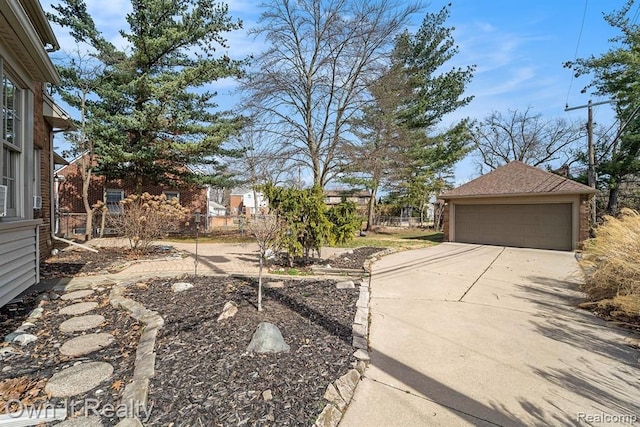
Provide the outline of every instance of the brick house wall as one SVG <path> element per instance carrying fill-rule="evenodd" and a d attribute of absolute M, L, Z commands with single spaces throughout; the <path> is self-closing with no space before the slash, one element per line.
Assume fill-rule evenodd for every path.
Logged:
<path fill-rule="evenodd" d="M 61 227 L 67 234 L 71 234 L 71 230 L 76 227 L 83 227 L 85 222 L 84 216 L 85 212 L 82 195 L 81 159 L 77 159 L 57 171 L 57 176 L 64 176 L 64 180 L 59 185 L 59 197 L 61 216 Z M 179 203 L 193 213 L 198 210 L 204 215 L 207 211 L 207 189 L 193 185 L 177 188 L 159 185 L 144 185 L 141 192 L 147 192 L 152 195 L 159 195 L 165 192 L 179 192 Z M 106 189 L 123 190 L 124 197 L 135 193 L 134 185 L 127 185 L 120 180 L 108 180 L 103 176 L 93 174 L 89 187 L 89 202 L 92 207 L 99 201 L 103 201 Z"/>
<path fill-rule="evenodd" d="M 34 148 L 39 150 L 40 154 L 40 158 L 33 161 L 37 168 L 39 163 L 40 190 L 39 193 L 42 199 L 42 208 L 34 211 L 34 218 L 42 219 L 44 223 L 40 226 L 39 237 L 39 251 L 40 259 L 43 260 L 49 256 L 53 247 L 53 243 L 51 239 L 52 222 L 51 213 L 51 203 L 52 173 L 50 164 L 51 154 L 51 137 L 52 128 L 46 121 L 43 112 L 43 98 L 44 84 L 40 83 L 36 83 L 34 89 L 34 116 L 33 120 L 34 126 Z"/>

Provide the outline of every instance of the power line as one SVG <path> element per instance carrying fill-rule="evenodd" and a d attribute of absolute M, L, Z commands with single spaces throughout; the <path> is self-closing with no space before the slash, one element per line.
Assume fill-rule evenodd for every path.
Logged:
<path fill-rule="evenodd" d="M 588 0 L 585 0 L 585 6 L 583 11 L 583 15 L 581 24 L 578 39 L 576 45 L 574 56 L 574 63 L 577 58 L 583 32 L 588 6 Z M 571 91 L 573 82 L 575 78 L 575 74 L 573 71 L 571 74 L 571 78 L 568 89 L 566 99 L 566 105 L 568 105 L 569 96 Z"/>

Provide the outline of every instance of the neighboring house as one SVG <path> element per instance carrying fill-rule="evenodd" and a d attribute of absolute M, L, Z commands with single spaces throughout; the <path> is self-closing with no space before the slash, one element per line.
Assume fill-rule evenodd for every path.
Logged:
<path fill-rule="evenodd" d="M 589 201 L 596 191 L 587 186 L 560 176 L 520 162 L 514 161 L 472 181 L 446 192 L 438 197 L 446 202 L 443 227 L 446 241 L 571 251 L 580 248 L 589 235 Z"/>
<path fill-rule="evenodd" d="M 60 222 L 59 227 L 59 232 L 65 235 L 80 234 L 85 234 L 85 212 L 82 195 L 81 156 L 56 171 L 56 176 L 59 183 L 57 197 L 59 201 Z M 121 211 L 120 201 L 135 192 L 134 184 L 120 180 L 108 180 L 103 176 L 92 174 L 88 195 L 90 206 L 94 205 L 99 201 L 104 201 L 110 213 L 115 214 Z M 159 195 L 164 194 L 169 198 L 177 198 L 180 204 L 194 213 L 199 210 L 204 216 L 209 216 L 209 191 L 207 186 L 186 185 L 180 188 L 157 185 L 147 185 L 142 187 L 142 192 L 147 192 L 152 195 Z M 98 229 L 99 222 L 94 222 L 94 229 Z M 206 219 L 202 222 L 207 224 Z"/>
<path fill-rule="evenodd" d="M 358 191 L 348 190 L 324 190 L 325 201 L 325 205 L 329 208 L 338 204 L 345 198 L 355 203 L 358 211 L 360 214 L 366 213 L 371 195 L 369 191 L 365 190 Z"/>
<path fill-rule="evenodd" d="M 242 215 L 249 216 L 255 215 L 257 213 L 265 213 L 268 207 L 268 202 L 261 192 L 255 192 L 250 189 L 236 189 L 231 192 L 229 211 L 232 216 Z"/>
<path fill-rule="evenodd" d="M 224 206 L 217 203 L 213 201 L 209 200 L 209 215 L 212 217 L 219 217 L 226 216 L 227 214 L 227 208 Z"/>
<path fill-rule="evenodd" d="M 59 76 L 47 53 L 59 49 L 58 43 L 39 2 L 35 0 L 0 1 L 0 100 L 1 109 L 0 118 L 0 306 L 5 304 L 25 290 L 39 281 L 39 261 L 47 257 L 53 248 L 54 237 L 51 232 L 52 205 L 52 179 L 54 164 L 64 161 L 52 151 L 54 132 L 73 128 L 69 117 L 55 104 L 46 92 L 47 83 L 59 83 Z"/>

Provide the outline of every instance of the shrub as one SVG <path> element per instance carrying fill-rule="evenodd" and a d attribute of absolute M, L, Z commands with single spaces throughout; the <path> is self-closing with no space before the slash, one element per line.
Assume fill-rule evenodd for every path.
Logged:
<path fill-rule="evenodd" d="M 604 224 L 596 229 L 594 238 L 585 242 L 585 249 L 581 264 L 588 275 L 584 289 L 593 300 L 611 299 L 618 297 L 640 298 L 640 245 L 640 213 L 629 209 L 623 209 L 619 217 L 605 217 Z"/>
<path fill-rule="evenodd" d="M 356 204 L 352 201 L 347 200 L 343 197 L 340 203 L 330 208 L 326 215 L 331 224 L 331 243 L 339 244 L 343 244 L 348 242 L 354 238 L 356 232 L 361 229 L 362 219 L 357 213 L 357 209 Z"/>
<path fill-rule="evenodd" d="M 189 211 L 180 205 L 176 198 L 168 199 L 164 194 L 153 196 L 146 192 L 141 195 L 131 195 L 121 201 L 122 212 L 108 216 L 108 226 L 115 229 L 119 235 L 126 237 L 129 241 L 131 249 L 143 252 L 148 251 L 153 241 L 157 240 L 166 236 L 168 232 L 177 229 L 181 222 L 185 222 Z"/>

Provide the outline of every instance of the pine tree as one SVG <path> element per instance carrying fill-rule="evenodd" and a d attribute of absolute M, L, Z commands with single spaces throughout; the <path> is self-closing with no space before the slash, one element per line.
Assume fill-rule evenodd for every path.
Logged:
<path fill-rule="evenodd" d="M 210 1 L 194 0 L 132 0 L 133 11 L 125 17 L 129 27 L 119 32 L 129 45 L 122 49 L 109 42 L 97 28 L 83 0 L 63 0 L 53 7 L 55 12 L 50 19 L 68 29 L 78 43 L 87 43 L 94 58 L 104 66 L 95 90 L 87 105 L 88 137 L 94 141 L 98 162 L 97 171 L 111 179 L 121 179 L 134 183 L 139 194 L 146 183 L 169 183 L 175 185 L 190 182 L 215 184 L 219 178 L 199 175 L 186 166 L 217 164 L 222 156 L 234 154 L 225 150 L 221 144 L 240 128 L 242 119 L 225 112 L 216 112 L 215 93 L 206 86 L 219 79 L 242 74 L 242 63 L 218 52 L 228 47 L 222 34 L 241 27 L 241 22 L 230 19 L 227 6 Z"/>

